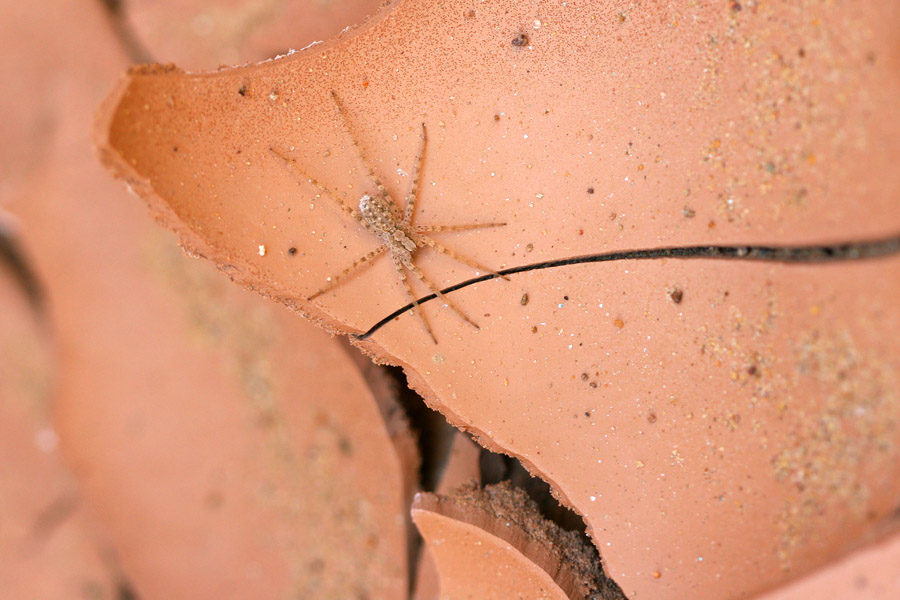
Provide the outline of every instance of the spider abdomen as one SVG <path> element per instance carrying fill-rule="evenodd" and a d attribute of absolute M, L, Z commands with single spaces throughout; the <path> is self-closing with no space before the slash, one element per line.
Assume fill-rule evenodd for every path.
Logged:
<path fill-rule="evenodd" d="M 363 220 L 373 232 L 383 239 L 393 251 L 404 249 L 408 252 L 414 251 L 417 246 L 415 242 L 411 237 L 408 229 L 402 221 L 396 206 L 389 198 L 366 195 L 359 200 L 359 211 Z"/>
<path fill-rule="evenodd" d="M 399 215 L 395 206 L 390 200 L 382 197 L 374 197 L 367 194 L 362 196 L 359 202 L 359 209 L 362 219 L 379 233 L 391 232 L 395 230 L 398 225 L 399 219 Z"/>

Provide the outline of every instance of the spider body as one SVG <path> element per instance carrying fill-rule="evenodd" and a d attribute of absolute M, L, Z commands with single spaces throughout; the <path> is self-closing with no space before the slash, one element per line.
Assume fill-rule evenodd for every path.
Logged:
<path fill-rule="evenodd" d="M 428 247 L 475 269 L 508 279 L 476 261 L 447 248 L 427 234 L 440 232 L 459 231 L 504 226 L 506 223 L 478 223 L 459 225 L 414 225 L 414 217 L 419 188 L 419 179 L 427 142 L 427 132 L 424 122 L 421 126 L 421 141 L 414 165 L 410 190 L 403 211 L 381 183 L 349 128 L 344 108 L 333 91 L 332 96 L 342 121 L 378 193 L 366 193 L 360 198 L 357 209 L 346 204 L 318 182 L 300 169 L 294 160 L 271 148 L 272 152 L 298 171 L 314 185 L 335 201 L 342 210 L 355 219 L 367 230 L 382 240 L 382 245 L 356 260 L 340 273 L 327 279 L 328 283 L 307 299 L 312 300 L 330 291 L 346 280 L 349 276 L 370 265 L 381 255 L 388 252 L 400 280 L 415 310 L 431 339 L 437 344 L 436 337 L 421 307 L 417 301 L 407 274 L 411 273 L 425 285 L 466 322 L 474 327 L 479 327 L 463 310 L 441 293 L 439 287 L 425 275 L 415 263 L 414 258 L 420 248 Z"/>
<path fill-rule="evenodd" d="M 369 229 L 391 247 L 392 254 L 398 253 L 403 257 L 410 256 L 417 249 L 417 245 L 413 238 L 414 233 L 411 229 L 411 225 L 403 220 L 395 203 L 391 200 L 381 197 L 373 197 L 367 194 L 359 200 L 359 212 L 365 223 L 369 225 Z"/>

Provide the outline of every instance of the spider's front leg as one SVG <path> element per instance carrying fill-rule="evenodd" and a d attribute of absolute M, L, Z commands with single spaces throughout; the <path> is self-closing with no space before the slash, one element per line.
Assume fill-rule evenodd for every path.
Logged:
<path fill-rule="evenodd" d="M 421 172 L 427 141 L 427 131 L 424 121 L 421 125 L 421 136 L 420 145 L 414 162 L 412 176 L 411 188 L 409 194 L 406 199 L 403 217 L 403 223 L 408 227 L 412 226 L 414 216 L 418 197 L 419 183 Z"/>
<path fill-rule="evenodd" d="M 348 267 L 336 276 L 328 278 L 328 283 L 315 293 L 308 297 L 310 301 L 318 297 L 334 288 L 346 278 L 360 269 L 371 265 L 377 257 L 384 253 L 389 248 L 386 244 L 381 246 L 363 256 L 356 260 Z"/>
<path fill-rule="evenodd" d="M 480 330 L 479 325 L 475 322 L 457 305 L 443 294 L 437 286 L 424 274 L 419 267 L 415 265 L 409 256 L 404 262 L 404 266 L 429 288 L 438 298 L 453 310 L 467 323 Z"/>
<path fill-rule="evenodd" d="M 412 304 L 416 313 L 419 317 L 433 342 L 437 345 L 437 340 L 421 306 L 417 300 L 411 284 L 404 269 L 403 258 L 401 258 L 400 253 L 392 252 L 391 256 L 393 261 L 394 266 Z"/>
<path fill-rule="evenodd" d="M 345 212 L 359 222 L 364 223 L 361 215 L 355 208 L 345 203 L 330 190 L 323 185 L 316 179 L 304 171 L 297 163 L 296 159 L 290 157 L 272 147 L 269 148 L 271 153 L 280 159 L 288 166 L 298 173 L 322 193 L 333 201 Z"/>

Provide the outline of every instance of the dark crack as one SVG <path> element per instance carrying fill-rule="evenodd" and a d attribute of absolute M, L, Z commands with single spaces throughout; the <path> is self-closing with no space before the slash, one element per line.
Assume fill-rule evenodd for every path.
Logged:
<path fill-rule="evenodd" d="M 106 12 L 114 33 L 131 62 L 145 64 L 157 62 L 132 27 L 125 14 L 125 0 L 99 0 Z"/>
<path fill-rule="evenodd" d="M 45 309 L 45 295 L 43 287 L 35 272 L 32 268 L 18 240 L 12 232 L 0 225 L 0 265 L 5 266 L 16 283 L 25 294 L 33 310 L 39 314 L 43 314 Z"/>
<path fill-rule="evenodd" d="M 584 255 L 529 264 L 505 269 L 470 279 L 442 289 L 441 294 L 445 295 L 472 285 L 497 278 L 524 272 L 582 264 L 608 262 L 625 260 L 674 259 L 704 259 L 786 263 L 793 264 L 828 263 L 877 258 L 900 252 L 900 235 L 888 238 L 861 242 L 848 242 L 831 245 L 784 246 L 690 246 L 621 251 Z M 422 297 L 398 309 L 375 324 L 367 332 L 353 335 L 355 339 L 366 340 L 383 327 L 416 305 L 421 305 L 438 297 L 433 293 Z"/>

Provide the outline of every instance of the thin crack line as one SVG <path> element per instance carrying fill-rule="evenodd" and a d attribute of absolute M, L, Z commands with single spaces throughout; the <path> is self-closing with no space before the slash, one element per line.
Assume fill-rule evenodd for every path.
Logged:
<path fill-rule="evenodd" d="M 445 295 L 472 285 L 504 276 L 536 270 L 591 263 L 609 262 L 623 260 L 642 260 L 667 258 L 680 259 L 721 259 L 785 263 L 825 263 L 869 259 L 900 253 L 900 235 L 892 237 L 864 242 L 829 245 L 791 246 L 712 246 L 706 245 L 620 251 L 584 255 L 535 263 L 509 268 L 463 281 L 442 289 L 441 293 Z M 414 307 L 414 303 L 408 303 L 382 319 L 362 334 L 352 334 L 355 339 L 366 340 L 391 321 Z M 420 305 L 435 299 L 437 295 L 433 293 L 422 297 L 415 301 Z"/>

